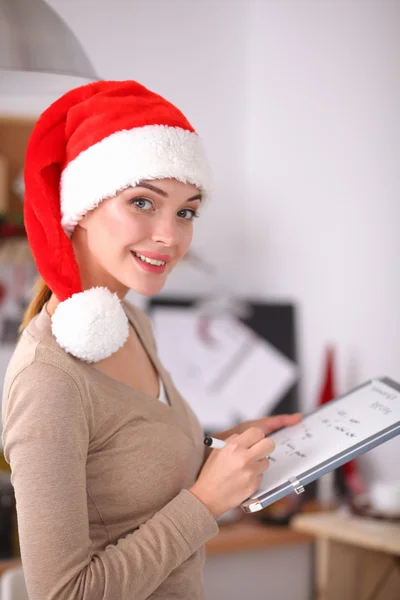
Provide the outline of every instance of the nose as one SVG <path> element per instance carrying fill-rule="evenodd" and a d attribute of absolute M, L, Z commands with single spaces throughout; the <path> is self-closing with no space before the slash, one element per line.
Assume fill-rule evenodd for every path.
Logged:
<path fill-rule="evenodd" d="M 153 241 L 154 241 L 165 246 L 172 247 L 176 246 L 178 244 L 179 238 L 178 224 L 174 215 L 173 217 L 167 216 L 163 216 L 157 219 L 154 225 L 152 236 Z"/>

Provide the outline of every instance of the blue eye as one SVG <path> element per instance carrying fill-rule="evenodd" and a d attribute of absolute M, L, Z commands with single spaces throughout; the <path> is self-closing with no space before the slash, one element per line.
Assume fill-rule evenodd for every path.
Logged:
<path fill-rule="evenodd" d="M 184 209 L 180 211 L 179 210 L 178 215 L 185 220 L 191 221 L 192 220 L 195 218 L 199 217 L 199 214 L 195 211 L 192 209 Z"/>
<path fill-rule="evenodd" d="M 132 203 L 138 208 L 143 211 L 147 211 L 151 209 L 152 205 L 152 201 L 142 198 L 137 198 L 132 200 Z"/>

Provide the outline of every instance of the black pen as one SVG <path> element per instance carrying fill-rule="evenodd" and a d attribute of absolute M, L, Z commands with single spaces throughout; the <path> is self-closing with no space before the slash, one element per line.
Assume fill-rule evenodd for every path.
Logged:
<path fill-rule="evenodd" d="M 209 436 L 204 437 L 204 444 L 209 447 L 219 449 L 221 449 L 225 447 L 226 443 L 225 441 Z"/>
<path fill-rule="evenodd" d="M 204 439 L 204 444 L 208 447 L 214 448 L 217 449 L 221 449 L 225 447 L 226 446 L 226 442 L 224 441 L 210 436 L 206 436 Z M 270 455 L 265 458 L 270 458 Z"/>

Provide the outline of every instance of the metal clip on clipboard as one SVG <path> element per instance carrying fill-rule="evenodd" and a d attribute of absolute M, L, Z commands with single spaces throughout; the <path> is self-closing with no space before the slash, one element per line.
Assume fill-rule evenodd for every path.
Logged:
<path fill-rule="evenodd" d="M 297 477 L 290 477 L 286 482 L 267 493 L 260 494 L 260 496 L 253 496 L 241 504 L 242 509 L 247 513 L 255 512 L 284 497 L 293 491 L 298 495 L 305 491 L 304 487 Z M 269 501 L 265 502 L 267 498 Z"/>
<path fill-rule="evenodd" d="M 296 477 L 290 477 L 288 480 L 292 485 L 296 494 L 298 495 L 304 492 L 305 490 L 305 488 L 304 487 Z"/>

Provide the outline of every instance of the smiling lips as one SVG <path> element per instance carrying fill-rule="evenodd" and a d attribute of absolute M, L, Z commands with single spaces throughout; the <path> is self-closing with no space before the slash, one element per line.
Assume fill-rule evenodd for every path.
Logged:
<path fill-rule="evenodd" d="M 166 267 L 167 262 L 171 260 L 170 256 L 152 252 L 140 253 L 135 251 L 131 251 L 132 254 L 135 260 L 145 271 L 160 274 L 164 272 Z"/>

